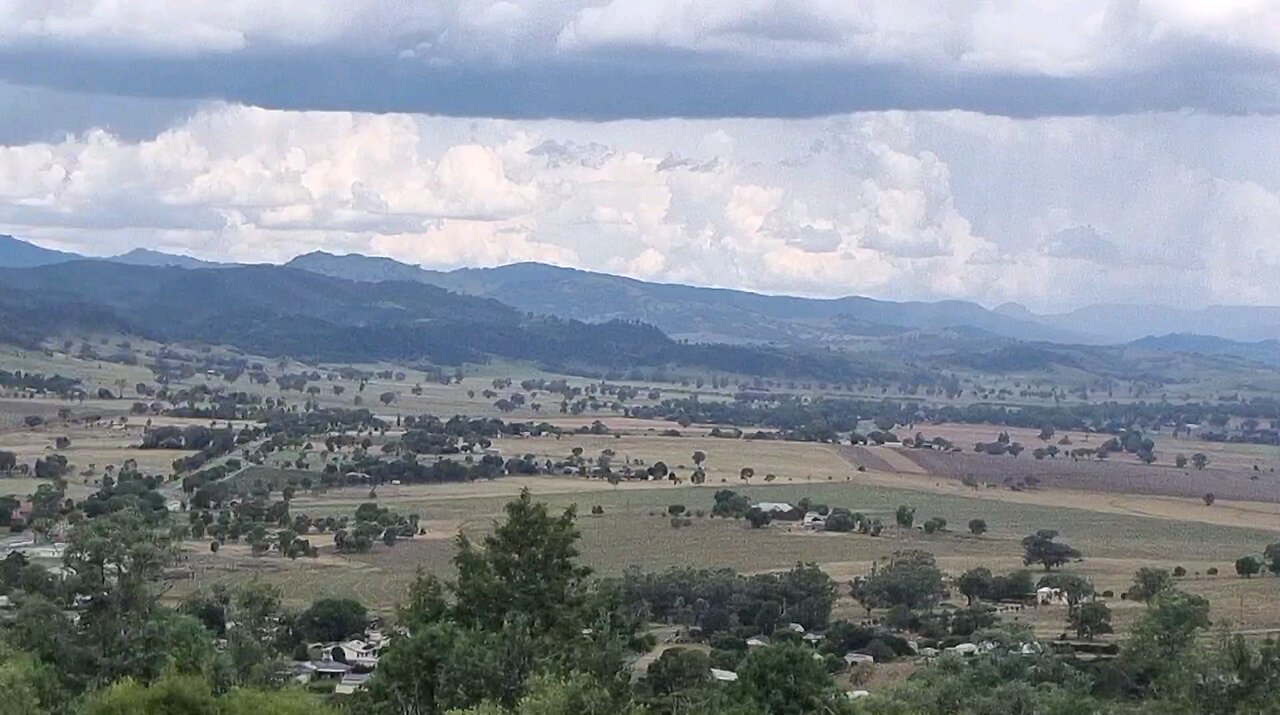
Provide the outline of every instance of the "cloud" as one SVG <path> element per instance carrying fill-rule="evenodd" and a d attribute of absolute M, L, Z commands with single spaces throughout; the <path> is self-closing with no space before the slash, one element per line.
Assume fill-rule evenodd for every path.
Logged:
<path fill-rule="evenodd" d="M 280 0 L 267 4 L 250 0 L 189 0 L 178 5 L 162 0 L 0 0 L 0 77 L 15 84 L 134 96 L 220 99 L 276 108 L 424 112 L 450 115 L 613 119 L 627 117 L 819 116 L 857 111 L 962 109 L 1013 116 L 1111 114 L 1191 108 L 1214 113 L 1280 112 L 1280 6 L 1267 0 L 1088 0 L 1042 3 L 1003 3 L 956 0 L 838 2 L 831 0 L 463 0 L 411 3 L 396 0 Z"/>
<path fill-rule="evenodd" d="M 994 305 L 1011 299 L 1038 309 L 1067 308 L 1097 300 L 1279 303 L 1280 244 L 1273 238 L 1280 216 L 1280 147 L 1262 140 L 1280 131 L 1280 119 L 1181 115 L 1020 120 L 969 113 L 867 113 L 812 120 L 676 120 L 615 122 L 471 120 L 416 115 L 281 111 L 213 104 L 147 138 L 131 139 L 98 129 L 52 141 L 0 145 L 0 231 L 99 256 L 142 246 L 214 259 L 280 262 L 312 249 L 385 255 L 435 268 L 535 260 L 664 281 L 824 296 L 859 294 L 898 299 L 968 298 Z"/>
<path fill-rule="evenodd" d="M 1119 251 L 1115 244 L 1091 226 L 1067 226 L 1056 232 L 1042 248 L 1043 253 L 1053 257 L 1084 260 L 1101 263 L 1115 257 Z"/>

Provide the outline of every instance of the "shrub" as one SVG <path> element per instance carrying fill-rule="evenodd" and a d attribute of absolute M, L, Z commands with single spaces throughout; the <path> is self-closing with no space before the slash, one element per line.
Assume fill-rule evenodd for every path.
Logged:
<path fill-rule="evenodd" d="M 1182 566 L 1177 566 L 1172 570 L 1172 574 L 1175 578 L 1179 578 L 1186 577 L 1187 573 L 1186 569 Z"/>
<path fill-rule="evenodd" d="M 1205 573 L 1210 576 L 1215 576 L 1219 574 L 1219 571 L 1217 567 L 1209 567 Z"/>

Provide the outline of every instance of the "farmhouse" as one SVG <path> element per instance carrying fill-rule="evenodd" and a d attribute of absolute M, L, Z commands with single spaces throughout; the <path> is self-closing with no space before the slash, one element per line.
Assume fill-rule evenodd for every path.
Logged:
<path fill-rule="evenodd" d="M 1039 605 L 1067 605 L 1066 595 L 1061 589 L 1046 587 L 1042 587 L 1036 590 L 1036 603 Z"/>

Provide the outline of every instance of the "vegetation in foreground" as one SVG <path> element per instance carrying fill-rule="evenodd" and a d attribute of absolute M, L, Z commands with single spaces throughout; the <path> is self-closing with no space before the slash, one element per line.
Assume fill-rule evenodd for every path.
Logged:
<path fill-rule="evenodd" d="M 858 623 L 830 619 L 837 585 L 817 567 L 802 565 L 782 575 L 743 577 L 721 571 L 685 571 L 599 580 L 578 562 L 576 512 L 553 513 L 526 493 L 507 506 L 505 520 L 480 543 L 458 538 L 453 581 L 421 573 L 395 615 L 396 632 L 364 690 L 345 700 L 293 686 L 289 658 L 309 641 L 345 637 L 366 627 L 364 608 L 353 602 L 319 602 L 301 613 L 288 612 L 272 588 L 254 584 L 192 596 L 175 610 L 161 604 L 161 574 L 173 554 L 167 518 L 131 504 L 109 514 L 76 517 L 63 563 L 67 573 L 61 580 L 36 564 L 4 561 L 3 584 L 17 607 L 0 632 L 0 678 L 6 696 L 0 711 L 31 713 L 164 713 L 331 712 L 521 715 L 561 713 L 699 713 L 745 715 L 824 713 L 1275 713 L 1274 696 L 1280 681 L 1280 643 L 1226 634 L 1209 637 L 1208 603 L 1174 588 L 1166 573 L 1138 573 L 1130 597 L 1146 602 L 1145 611 L 1116 657 L 1089 661 L 1058 653 L 979 606 L 1018 578 L 971 571 L 956 583 L 971 605 L 945 614 L 937 609 L 946 587 L 929 554 L 903 553 L 854 587 L 867 605 L 890 610 L 882 622 Z M 856 683 L 866 673 L 842 673 L 845 653 L 870 654 L 877 662 L 920 657 L 898 633 L 904 623 L 933 621 L 943 641 L 974 645 L 942 652 L 903 683 L 851 697 L 832 676 Z M 1057 573 L 1048 575 L 1072 603 L 1072 623 L 1082 638 L 1105 632 L 1109 615 L 1085 582 Z M 631 662 L 654 647 L 652 623 L 680 624 L 689 643 L 663 651 L 636 680 Z M 1055 549 L 1051 533 L 1028 536 L 1028 562 Z M 736 676 L 724 682 L 712 677 L 713 668 Z"/>

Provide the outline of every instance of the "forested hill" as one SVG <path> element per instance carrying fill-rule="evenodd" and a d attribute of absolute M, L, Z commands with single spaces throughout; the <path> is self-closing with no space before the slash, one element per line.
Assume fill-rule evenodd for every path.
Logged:
<path fill-rule="evenodd" d="M 6 290 L 0 297 L 0 340 L 28 344 L 66 331 L 111 329 L 165 341 L 189 341 L 231 345 L 251 353 L 331 360 L 425 359 L 441 363 L 484 360 L 490 356 L 529 360 L 563 368 L 622 370 L 669 365 L 686 365 L 710 370 L 765 375 L 788 375 L 844 380 L 884 373 L 836 353 L 803 354 L 772 349 L 690 344 L 674 341 L 654 327 L 636 322 L 613 321 L 597 324 L 527 314 L 495 300 L 453 293 L 432 285 L 410 282 L 361 283 L 278 266 L 247 266 L 192 270 L 175 267 L 130 265 L 101 261 L 75 261 L 27 269 L 0 269 Z"/>
<path fill-rule="evenodd" d="M 725 342 L 764 341 L 791 344 L 829 343 L 886 331 L 968 329 L 1014 339 L 1070 340 L 1079 337 L 1066 330 L 1001 315 L 973 303 L 958 301 L 924 302 L 892 302 L 856 296 L 828 299 L 764 295 L 745 291 L 648 282 L 612 275 L 535 263 L 518 263 L 495 268 L 463 269 L 446 272 L 426 270 L 385 258 L 315 252 L 293 258 L 289 266 L 327 275 L 365 281 L 410 280 L 436 285 L 465 294 L 490 297 L 534 312 L 594 322 L 613 319 L 638 320 L 655 325 L 673 336 Z"/>

